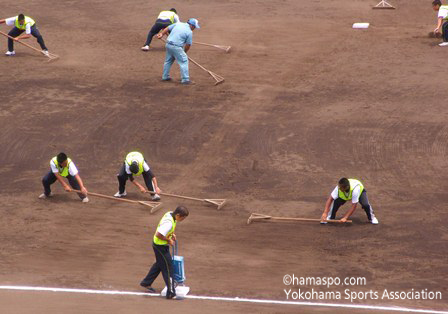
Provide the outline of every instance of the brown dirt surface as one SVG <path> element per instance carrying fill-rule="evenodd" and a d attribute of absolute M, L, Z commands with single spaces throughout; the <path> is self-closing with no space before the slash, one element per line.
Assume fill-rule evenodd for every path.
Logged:
<path fill-rule="evenodd" d="M 448 185 L 446 79 L 445 66 L 448 50 L 436 46 L 440 40 L 428 38 L 427 33 L 435 28 L 436 18 L 429 2 L 394 0 L 395 10 L 371 10 L 376 3 L 362 0 L 319 1 L 207 0 L 177 0 L 167 4 L 136 0 L 16 1 L 2 4 L 2 18 L 24 12 L 34 18 L 50 50 L 62 58 L 51 63 L 29 49 L 16 45 L 16 57 L 1 57 L 0 164 L 0 285 L 16 285 L 141 291 L 138 285 L 155 259 L 150 245 L 154 230 L 163 212 L 183 203 L 191 209 L 191 216 L 177 227 L 181 255 L 185 256 L 187 280 L 192 294 L 286 300 L 283 275 L 330 277 L 366 277 L 367 285 L 351 287 L 296 286 L 291 289 L 326 291 L 402 291 L 427 289 L 442 292 L 443 300 L 355 300 L 354 304 L 401 306 L 440 310 L 447 309 L 447 229 L 445 221 Z M 191 300 L 172 302 L 156 298 L 100 296 L 0 291 L 0 307 L 8 313 L 127 313 L 159 312 L 320 313 L 360 313 L 356 311 L 294 306 L 242 304 Z M 48 171 L 50 158 L 64 150 L 74 160 L 89 191 L 113 195 L 117 189 L 116 174 L 127 151 L 141 150 L 156 174 L 162 191 L 205 198 L 228 198 L 228 204 L 220 211 L 201 203 L 163 197 L 163 209 L 152 216 L 143 206 L 120 203 L 91 197 L 91 202 L 83 205 L 74 194 L 65 194 L 57 182 L 53 187 L 55 198 L 43 201 L 36 198 L 42 192 L 41 177 Z M 232 46 L 230 54 L 213 48 L 193 45 L 189 55 L 207 68 L 226 78 L 226 83 L 214 87 L 212 78 L 191 63 L 190 74 L 196 85 L 187 87 L 178 84 L 178 65 L 173 66 L 174 83 L 160 83 L 164 54 L 163 45 L 155 39 L 152 52 L 139 51 L 159 11 L 175 6 L 182 20 L 197 16 L 202 27 L 194 32 L 194 40 Z M 364 183 L 381 224 L 369 225 L 362 209 L 357 209 L 351 225 L 339 226 L 308 223 L 245 223 L 251 211 L 278 216 L 319 218 L 329 194 L 341 176 L 357 177 Z M 146 200 L 133 186 L 128 186 L 129 199 Z M 355 30 L 351 27 L 354 22 L 370 22 L 369 30 Z M 163 289 L 163 280 L 158 278 L 153 287 Z M 321 302 L 350 303 L 348 299 Z M 2 37 L 1 48 L 6 51 L 6 39 Z"/>

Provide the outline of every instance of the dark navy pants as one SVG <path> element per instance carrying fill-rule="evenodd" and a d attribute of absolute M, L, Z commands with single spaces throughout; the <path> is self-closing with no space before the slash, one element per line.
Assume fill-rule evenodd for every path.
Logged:
<path fill-rule="evenodd" d="M 442 26 L 442 34 L 443 40 L 444 42 L 448 42 L 448 22 L 445 22 Z"/>
<path fill-rule="evenodd" d="M 54 173 L 50 170 L 42 179 L 42 183 L 44 187 L 45 195 L 49 196 L 51 192 L 51 190 L 50 186 L 57 181 L 57 179 Z M 68 180 L 70 185 L 73 189 L 80 190 L 80 187 L 78 182 L 75 177 L 69 175 L 66 177 Z M 80 193 L 78 193 L 78 195 L 81 199 L 85 199 L 83 198 L 87 197 Z"/>
<path fill-rule="evenodd" d="M 37 42 L 38 42 L 42 50 L 47 50 L 43 38 L 40 33 L 35 24 L 31 28 L 31 35 L 37 38 Z M 21 30 L 16 27 L 15 27 L 11 29 L 11 31 L 7 34 L 12 37 L 17 37 L 25 31 Z M 14 41 L 10 38 L 8 38 L 8 51 L 12 52 L 14 49 Z"/>
<path fill-rule="evenodd" d="M 367 193 L 364 189 L 359 198 L 359 202 L 366 213 L 367 217 L 370 222 L 372 218 L 374 215 L 372 206 L 371 206 L 367 197 Z M 330 219 L 335 219 L 336 213 L 338 210 L 346 201 L 341 199 L 342 198 L 338 198 L 333 201 L 333 202 L 329 215 L 330 215 Z"/>
<path fill-rule="evenodd" d="M 149 32 L 147 38 L 145 45 L 145 46 L 148 45 L 149 46 L 151 42 L 153 37 L 157 34 L 163 29 L 171 25 L 171 21 L 167 20 L 162 20 L 158 19 Z"/>
<path fill-rule="evenodd" d="M 161 271 L 164 280 L 167 287 L 167 296 L 175 296 L 175 289 L 172 284 L 173 276 L 173 271 L 172 258 L 170 254 L 170 250 L 168 245 L 157 245 L 153 243 L 153 248 L 156 258 L 156 262 L 152 266 L 149 271 L 147 275 L 141 282 L 141 286 L 151 286 L 154 281 L 158 276 Z"/>
<path fill-rule="evenodd" d="M 131 175 L 127 174 L 125 170 L 125 165 L 124 162 L 117 176 L 119 183 L 119 193 L 121 194 L 125 192 L 125 188 L 127 180 L 130 179 L 132 182 L 135 178 Z M 152 183 L 152 179 L 154 176 L 151 170 L 146 172 L 144 171 L 142 174 L 143 177 L 148 190 L 153 191 L 154 191 L 154 188 Z"/>

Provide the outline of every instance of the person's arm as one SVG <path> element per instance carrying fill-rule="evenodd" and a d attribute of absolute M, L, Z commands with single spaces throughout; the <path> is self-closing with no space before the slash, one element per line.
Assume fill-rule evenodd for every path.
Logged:
<path fill-rule="evenodd" d="M 324 211 L 321 217 L 321 222 L 326 221 L 327 219 L 328 214 L 330 209 L 330 207 L 333 201 L 333 197 L 330 195 L 326 202 Z"/>
<path fill-rule="evenodd" d="M 145 193 L 147 192 L 146 188 L 141 185 L 141 184 L 136 181 L 132 175 L 130 175 L 129 178 L 132 183 L 139 189 L 141 193 Z"/>
<path fill-rule="evenodd" d="M 160 31 L 157 35 L 157 38 L 160 39 L 169 32 L 169 27 L 164 28 L 161 32 Z"/>
<path fill-rule="evenodd" d="M 70 186 L 65 182 L 63 177 L 58 173 L 54 173 L 54 175 L 55 175 L 57 179 L 63 187 L 66 192 L 71 192 L 72 190 Z"/>
<path fill-rule="evenodd" d="M 346 222 L 349 217 L 353 214 L 356 209 L 358 203 L 353 203 L 351 207 L 344 216 L 341 220 L 341 222 Z"/>
<path fill-rule="evenodd" d="M 154 178 L 153 176 L 152 181 L 155 191 L 155 193 L 159 194 L 160 192 L 161 194 L 161 191 L 159 187 L 158 186 L 157 180 L 155 176 Z"/>
<path fill-rule="evenodd" d="M 185 54 L 186 53 L 189 51 L 189 50 L 191 46 L 190 44 L 186 44 L 184 47 Z"/>
<path fill-rule="evenodd" d="M 157 232 L 156 233 L 156 237 L 160 239 L 161 240 L 167 241 L 170 246 L 174 245 L 174 239 L 173 241 L 172 237 L 168 238 L 162 235 L 161 233 Z"/>
<path fill-rule="evenodd" d="M 80 186 L 80 189 L 82 193 L 86 196 L 87 196 L 88 192 L 85 187 L 81 178 L 78 173 L 77 175 L 76 173 L 75 177 Z"/>
<path fill-rule="evenodd" d="M 442 17 L 438 17 L 438 21 L 436 29 L 435 28 L 434 33 L 440 33 L 440 29 L 441 29 L 443 23 L 443 19 Z"/>
<path fill-rule="evenodd" d="M 0 24 L 2 24 L 6 23 L 6 19 L 0 19 Z"/>

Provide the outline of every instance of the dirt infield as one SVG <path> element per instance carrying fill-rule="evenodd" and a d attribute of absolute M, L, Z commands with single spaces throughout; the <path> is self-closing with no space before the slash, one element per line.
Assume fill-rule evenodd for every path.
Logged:
<path fill-rule="evenodd" d="M 365 286 L 296 286 L 291 289 L 325 291 L 405 291 L 426 289 L 443 293 L 443 300 L 357 300 L 353 303 L 447 310 L 447 230 L 445 220 L 448 182 L 446 80 L 445 66 L 448 50 L 435 45 L 441 40 L 427 37 L 437 20 L 429 2 L 393 0 L 397 10 L 370 10 L 376 1 L 355 0 L 325 1 L 195 0 L 175 1 L 166 5 L 137 0 L 43 1 L 34 2 L 20 0 L 0 5 L 3 19 L 23 12 L 35 19 L 49 49 L 62 57 L 56 62 L 46 63 L 44 58 L 16 44 L 16 57 L 1 57 L 0 122 L 0 208 L 0 284 L 140 291 L 138 284 L 154 260 L 151 245 L 152 234 L 163 212 L 181 204 L 175 199 L 163 198 L 164 209 L 152 216 L 145 208 L 93 198 L 86 205 L 54 184 L 55 197 L 48 201 L 39 200 L 42 176 L 48 171 L 49 159 L 63 150 L 76 162 L 88 191 L 113 195 L 117 189 L 116 174 L 127 151 L 140 150 L 149 161 L 163 191 L 206 198 L 227 198 L 229 203 L 220 211 L 200 203 L 181 202 L 191 210 L 191 216 L 177 227 L 181 255 L 185 256 L 187 279 L 192 294 L 286 300 L 283 278 L 287 273 L 299 277 L 366 277 Z M 149 309 L 164 313 L 176 308 L 186 313 L 203 312 L 277 313 L 292 312 L 336 312 L 328 309 L 265 305 L 246 305 L 187 300 L 174 304 L 157 298 L 80 296 L 56 296 L 0 291 L 0 306 L 11 313 L 102 313 L 140 313 Z M 194 31 L 194 40 L 233 46 L 230 54 L 211 48 L 193 45 L 188 55 L 227 80 L 216 88 L 211 77 L 191 64 L 190 75 L 196 86 L 180 86 L 178 66 L 173 66 L 174 83 L 160 83 L 164 54 L 163 44 L 154 39 L 154 50 L 146 53 L 139 50 L 159 10 L 175 7 L 183 21 L 190 17 L 198 17 L 202 28 Z M 366 223 L 364 211 L 358 208 L 352 225 L 336 226 L 302 223 L 245 223 L 251 211 L 278 216 L 319 218 L 328 195 L 342 176 L 361 178 L 380 223 L 377 227 Z M 128 186 L 129 199 L 146 199 L 132 186 Z M 354 22 L 371 22 L 368 30 L 352 30 Z M 1 37 L 0 48 L 6 51 L 6 39 Z M 161 277 L 153 287 L 164 288 Z M 82 304 L 79 309 L 69 308 L 67 304 Z M 322 301 L 349 303 L 345 299 Z"/>

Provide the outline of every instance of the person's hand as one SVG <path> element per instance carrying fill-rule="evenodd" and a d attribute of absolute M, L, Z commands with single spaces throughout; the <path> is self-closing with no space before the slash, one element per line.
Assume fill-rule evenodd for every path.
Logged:
<path fill-rule="evenodd" d="M 162 33 L 158 33 L 157 36 L 158 39 L 160 39 L 164 36 L 163 35 Z"/>
<path fill-rule="evenodd" d="M 321 222 L 325 222 L 327 220 L 327 216 L 324 212 L 321 217 Z"/>
<path fill-rule="evenodd" d="M 65 184 L 63 187 L 66 192 L 71 192 L 72 190 L 72 189 L 69 185 Z"/>
<path fill-rule="evenodd" d="M 19 38 L 16 37 L 12 39 L 15 41 L 19 41 Z"/>
<path fill-rule="evenodd" d="M 440 33 L 440 31 L 438 27 L 435 29 L 434 30 L 435 35 L 436 34 Z"/>
<path fill-rule="evenodd" d="M 344 223 L 348 220 L 346 219 L 348 218 L 344 217 L 343 218 L 339 220 L 343 223 Z"/>
<path fill-rule="evenodd" d="M 176 241 L 176 235 L 174 233 L 171 235 L 171 239 L 174 241 Z"/>
<path fill-rule="evenodd" d="M 161 191 L 159 187 L 156 187 L 155 191 L 158 195 L 159 193 L 160 195 Z"/>
<path fill-rule="evenodd" d="M 87 196 L 88 192 L 86 188 L 84 187 L 82 187 L 81 190 L 82 194 L 86 196 Z"/>
<path fill-rule="evenodd" d="M 170 246 L 174 246 L 174 240 L 171 238 L 167 240 L 167 241 Z"/>
<path fill-rule="evenodd" d="M 146 193 L 146 189 L 142 186 L 140 184 L 139 188 L 141 193 Z"/>

